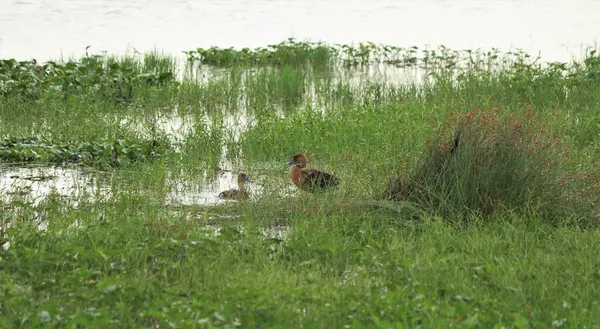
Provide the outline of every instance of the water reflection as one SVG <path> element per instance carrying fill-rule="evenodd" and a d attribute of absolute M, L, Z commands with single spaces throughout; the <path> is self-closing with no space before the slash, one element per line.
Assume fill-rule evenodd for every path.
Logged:
<path fill-rule="evenodd" d="M 167 196 L 166 204 L 179 205 L 214 205 L 232 201 L 220 199 L 217 195 L 222 191 L 234 188 L 238 188 L 236 180 L 237 175 L 237 171 L 231 170 L 221 170 L 217 176 L 211 179 L 208 172 L 204 171 L 201 181 L 185 181 L 178 179 L 169 181 L 170 191 Z M 261 185 L 254 183 L 248 183 L 246 187 L 251 200 L 261 193 Z"/>
<path fill-rule="evenodd" d="M 126 128 L 134 131 L 140 135 L 140 137 L 148 139 L 153 138 L 152 134 L 155 133 L 166 136 L 169 140 L 176 151 L 180 149 L 180 146 L 188 135 L 193 132 L 194 126 L 196 120 L 194 116 L 187 114 L 182 115 L 176 110 L 168 113 L 162 113 L 158 114 L 153 118 L 149 118 L 133 116 L 122 118 L 119 122 L 119 128 Z"/>
<path fill-rule="evenodd" d="M 291 231 L 291 228 L 287 226 L 280 226 L 272 226 L 262 229 L 261 232 L 262 236 L 267 239 L 278 240 L 282 241 L 286 239 Z M 201 229 L 212 237 L 219 237 L 223 228 L 223 226 L 215 224 L 208 224 Z M 241 225 L 236 225 L 235 228 L 239 233 L 245 233 L 245 228 Z"/>
<path fill-rule="evenodd" d="M 8 167 L 0 168 L 0 200 L 4 202 L 8 203 L 17 199 L 31 202 L 34 206 L 38 204 L 51 194 L 64 198 L 69 201 L 71 201 L 75 207 L 80 200 L 97 201 L 110 197 L 110 189 L 100 182 L 100 179 L 95 175 L 84 173 L 81 168 L 57 167 L 38 166 L 36 167 Z"/>
<path fill-rule="evenodd" d="M 36 205 L 51 194 L 57 195 L 72 200 L 75 205 L 84 197 L 90 200 L 94 198 L 106 198 L 110 196 L 110 189 L 100 183 L 97 175 L 90 173 L 84 173 L 82 169 L 77 167 L 66 167 L 28 166 L 26 167 L 8 167 L 0 168 L 0 200 L 7 202 L 20 198 L 31 202 Z M 228 152 L 227 144 L 223 143 L 218 167 L 223 169 L 216 175 L 208 169 L 203 171 L 203 177 L 196 181 L 184 180 L 179 177 L 168 179 L 167 184 L 171 190 L 166 199 L 168 204 L 199 205 L 212 205 L 226 202 L 218 198 L 219 192 L 228 189 L 237 188 L 236 177 L 238 168 L 243 170 L 244 162 L 240 159 L 233 160 L 226 156 Z M 151 138 L 147 121 L 152 121 L 151 125 L 157 132 L 166 134 L 177 151 L 181 149 L 181 145 L 193 130 L 196 120 L 194 116 L 188 115 L 181 115 L 176 110 L 170 113 L 157 115 L 153 120 L 133 117 L 123 118 L 120 122 L 120 127 L 134 130 L 146 138 Z M 203 116 L 207 129 L 223 129 L 225 135 L 230 136 L 234 142 L 238 141 L 241 134 L 253 124 L 251 119 L 242 113 L 236 115 L 230 114 L 223 116 L 223 125 L 214 125 L 213 119 L 208 116 Z M 260 184 L 248 184 L 248 189 L 252 196 L 260 193 Z"/>

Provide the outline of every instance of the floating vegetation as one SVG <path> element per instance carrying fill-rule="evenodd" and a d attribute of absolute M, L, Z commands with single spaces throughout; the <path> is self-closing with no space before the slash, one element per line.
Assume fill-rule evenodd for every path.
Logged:
<path fill-rule="evenodd" d="M 20 163 L 32 162 L 41 163 L 80 163 L 86 165 L 116 167 L 124 166 L 157 159 L 164 155 L 170 147 L 164 142 L 157 140 L 133 141 L 121 140 L 107 140 L 100 142 L 82 142 L 77 144 L 67 145 L 54 144 L 37 137 L 18 138 L 12 137 L 5 137 L 0 142 L 0 158 L 3 162 Z"/>
<path fill-rule="evenodd" d="M 308 64 L 315 68 L 330 68 L 340 64 L 346 67 L 356 67 L 383 64 L 403 68 L 417 67 L 442 72 L 458 70 L 471 70 L 496 71 L 501 68 L 512 67 L 516 69 L 542 64 L 540 57 L 533 57 L 524 51 L 518 50 L 504 53 L 495 48 L 487 51 L 479 50 L 455 50 L 441 45 L 435 49 L 425 48 L 421 49 L 416 46 L 406 47 L 378 44 L 371 42 L 361 42 L 356 45 L 340 44 L 329 45 L 319 42 L 301 42 L 291 38 L 280 43 L 254 49 L 246 48 L 241 49 L 213 47 L 207 49 L 201 48 L 184 52 L 189 62 L 197 62 L 204 65 L 216 67 L 253 66 L 293 66 L 306 68 Z M 596 50 L 588 49 L 586 65 L 597 65 L 597 59 Z M 567 70 L 566 63 L 553 63 Z"/>
<path fill-rule="evenodd" d="M 189 61 L 193 62 L 198 61 L 202 64 L 218 67 L 229 67 L 237 65 L 248 66 L 263 66 L 267 65 L 290 66 L 297 66 L 299 67 L 309 65 L 325 68 L 336 60 L 337 50 L 333 47 L 323 43 L 309 42 L 299 42 L 292 38 L 280 43 L 254 49 L 244 48 L 237 50 L 233 48 L 226 48 L 212 47 L 207 49 L 201 48 L 197 48 L 196 50 L 184 51 Z"/>
<path fill-rule="evenodd" d="M 58 93 L 64 95 L 69 95 L 89 92 L 96 93 L 116 102 L 130 102 L 133 96 L 133 91 L 136 86 L 141 85 L 160 87 L 174 81 L 175 77 L 174 64 L 166 57 L 161 57 L 155 54 L 146 55 L 144 62 L 129 58 L 119 59 L 98 55 L 91 55 L 82 58 L 78 61 L 70 60 L 66 62 L 49 61 L 40 65 L 36 60 L 26 61 L 18 61 L 14 59 L 0 59 L 0 96 L 19 94 L 27 98 L 39 99 L 44 92 Z"/>

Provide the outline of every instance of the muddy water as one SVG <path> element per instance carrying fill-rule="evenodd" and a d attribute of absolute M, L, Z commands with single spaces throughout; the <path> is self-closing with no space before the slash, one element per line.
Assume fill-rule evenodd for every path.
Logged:
<path fill-rule="evenodd" d="M 93 51 L 123 52 L 130 46 L 142 51 L 156 47 L 172 54 L 198 47 L 219 46 L 256 47 L 281 41 L 292 36 L 301 39 L 321 40 L 334 43 L 350 43 L 354 41 L 372 41 L 401 46 L 444 45 L 454 49 L 499 48 L 503 50 L 520 48 L 532 53 L 542 52 L 543 57 L 550 60 L 568 60 L 572 54 L 579 55 L 581 44 L 592 44 L 600 40 L 600 0 L 418 0 L 328 1 L 306 0 L 132 0 L 128 1 L 106 0 L 39 0 L 1 0 L 0 5 L 0 57 L 33 58 L 44 59 L 82 55 L 86 46 L 91 45 Z"/>

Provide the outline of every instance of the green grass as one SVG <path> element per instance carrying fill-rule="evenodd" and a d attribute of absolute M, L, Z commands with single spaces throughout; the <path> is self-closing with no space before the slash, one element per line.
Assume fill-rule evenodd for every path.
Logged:
<path fill-rule="evenodd" d="M 0 166 L 15 162 L 50 163 L 74 162 L 97 175 L 110 194 L 98 201 L 51 193 L 35 203 L 26 196 L 0 189 L 0 275 L 0 328 L 167 328 L 551 328 L 597 328 L 599 321 L 600 229 L 598 222 L 600 132 L 600 57 L 592 50 L 580 61 L 548 64 L 521 53 L 458 52 L 442 47 L 433 51 L 375 45 L 335 45 L 290 41 L 256 50 L 212 49 L 192 52 L 203 62 L 180 73 L 177 59 L 156 53 L 122 58 L 89 57 L 64 63 L 43 64 L 45 74 L 34 63 L 5 60 L 0 67 Z M 165 202 L 178 183 L 197 189 L 219 176 L 219 169 L 244 170 L 254 179 L 252 200 L 244 203 L 180 205 Z M 292 188 L 285 165 L 296 152 L 306 152 L 312 165 L 341 177 L 339 189 L 312 195 Z M 394 82 L 391 76 L 364 76 L 365 67 L 376 64 L 422 70 L 422 79 Z M 392 180 L 399 177 L 437 197 L 382 200 Z M 454 161 L 435 156 L 453 136 L 458 122 L 466 131 L 465 148 Z M 461 175 L 454 169 L 489 161 L 478 175 Z M 475 113 L 495 113 L 499 121 L 467 121 L 461 120 Z M 528 131 L 516 146 L 488 142 L 511 140 L 520 127 Z M 506 206 L 491 208 L 480 192 L 491 193 Z M 190 131 L 171 134 L 171 126 L 181 120 Z M 563 175 L 576 173 L 578 181 L 561 186 Z M 549 216 L 541 211 L 549 203 L 562 210 Z M 515 180 L 510 171 L 519 169 L 531 179 Z M 159 149 L 146 147 L 154 140 Z M 228 125 L 239 118 L 241 125 Z"/>

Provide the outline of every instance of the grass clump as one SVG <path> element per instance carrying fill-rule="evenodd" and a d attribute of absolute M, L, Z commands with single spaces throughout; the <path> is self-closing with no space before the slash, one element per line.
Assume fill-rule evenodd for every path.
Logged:
<path fill-rule="evenodd" d="M 467 215 L 488 216 L 498 210 L 507 210 L 524 216 L 536 214 L 555 223 L 573 214 L 589 221 L 598 219 L 598 190 L 600 179 L 598 168 L 590 168 L 586 171 L 575 168 L 570 158 L 571 152 L 563 136 L 557 135 L 560 120 L 553 121 L 529 110 L 515 113 L 504 112 L 500 109 L 481 110 L 475 109 L 468 112 L 450 114 L 450 119 L 442 128 L 440 132 L 429 144 L 417 167 L 409 175 L 402 169 L 398 177 L 392 181 L 385 196 L 392 199 L 413 201 L 448 218 L 460 219 Z"/>
<path fill-rule="evenodd" d="M 307 82 L 310 78 L 305 70 L 301 70 L 290 66 L 284 66 L 280 68 L 271 70 L 266 69 L 256 72 L 253 74 L 246 76 L 245 80 L 246 90 L 246 104 L 248 109 L 259 110 L 269 108 L 271 104 L 278 104 L 284 109 L 299 107 L 306 98 L 307 90 Z"/>
<path fill-rule="evenodd" d="M 332 47 L 323 43 L 317 42 L 304 42 L 296 41 L 293 37 L 280 43 L 254 49 L 244 48 L 237 50 L 233 48 L 229 48 L 211 47 L 207 49 L 201 48 L 189 51 L 185 51 L 189 62 L 195 62 L 216 67 L 247 66 L 270 66 L 274 65 L 303 66 L 310 65 L 315 68 L 326 68 L 336 59 L 337 51 Z"/>

